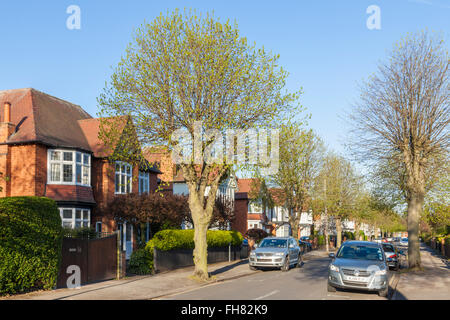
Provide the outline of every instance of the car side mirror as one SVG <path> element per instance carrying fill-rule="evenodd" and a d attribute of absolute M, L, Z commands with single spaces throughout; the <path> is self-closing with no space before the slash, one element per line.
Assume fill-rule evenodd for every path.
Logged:
<path fill-rule="evenodd" d="M 329 253 L 329 258 L 330 258 L 334 259 L 335 257 L 335 253 Z"/>

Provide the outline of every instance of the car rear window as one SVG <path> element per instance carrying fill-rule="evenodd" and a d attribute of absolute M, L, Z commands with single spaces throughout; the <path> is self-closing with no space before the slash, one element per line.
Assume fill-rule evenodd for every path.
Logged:
<path fill-rule="evenodd" d="M 383 245 L 383 248 L 385 252 L 394 252 L 394 249 L 392 245 Z"/>

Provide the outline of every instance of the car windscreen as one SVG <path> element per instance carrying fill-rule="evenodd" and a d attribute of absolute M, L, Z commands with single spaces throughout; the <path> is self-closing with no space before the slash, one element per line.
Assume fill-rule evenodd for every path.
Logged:
<path fill-rule="evenodd" d="M 383 250 L 386 252 L 394 252 L 394 249 L 392 245 L 383 245 Z"/>
<path fill-rule="evenodd" d="M 368 260 L 383 261 L 383 254 L 381 248 L 373 246 L 369 246 L 353 244 L 342 245 L 337 255 L 337 258 L 349 259 L 364 260 Z"/>
<path fill-rule="evenodd" d="M 282 248 L 286 248 L 287 246 L 287 240 L 277 239 L 264 239 L 259 246 L 259 247 L 263 248 L 265 247 Z"/>

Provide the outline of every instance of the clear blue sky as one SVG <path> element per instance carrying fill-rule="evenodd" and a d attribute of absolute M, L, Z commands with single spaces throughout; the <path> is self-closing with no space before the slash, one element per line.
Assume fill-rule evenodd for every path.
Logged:
<path fill-rule="evenodd" d="M 445 33 L 447 46 L 450 42 L 450 0 L 378 0 L 252 1 L 248 0 L 208 1 L 166 1 L 138 0 L 118 1 L 86 0 L 30 1 L 16 0 L 0 2 L 0 89 L 7 89 L 31 87 L 80 105 L 94 117 L 98 111 L 96 99 L 131 39 L 134 29 L 144 22 L 175 8 L 194 8 L 201 12 L 214 10 L 216 16 L 222 19 L 236 20 L 243 35 L 256 44 L 281 55 L 281 64 L 290 73 L 288 88 L 295 89 L 302 86 L 305 92 L 301 102 L 312 115 L 310 126 L 323 138 L 327 145 L 338 152 L 345 153 L 342 143 L 345 139 L 347 127 L 338 116 L 357 98 L 357 83 L 375 71 L 376 63 L 385 58 L 393 43 L 408 33 L 427 29 Z M 366 26 L 367 15 L 366 8 L 370 5 L 378 5 L 381 10 L 381 30 L 369 30 Z M 81 8 L 81 30 L 66 29 L 67 7 L 74 4 Z"/>

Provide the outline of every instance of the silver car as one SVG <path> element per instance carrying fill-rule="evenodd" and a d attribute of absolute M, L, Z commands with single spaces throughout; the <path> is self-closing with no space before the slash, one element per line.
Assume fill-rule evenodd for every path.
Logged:
<path fill-rule="evenodd" d="M 366 290 L 369 291 L 377 291 L 379 296 L 386 297 L 388 293 L 389 283 L 388 275 L 389 270 L 384 252 L 381 244 L 367 241 L 346 241 L 340 247 L 336 255 L 332 253 L 329 255 L 332 259 L 328 269 L 328 292 L 335 292 L 337 288 Z"/>
<path fill-rule="evenodd" d="M 292 237 L 269 237 L 262 240 L 262 242 L 250 253 L 249 260 L 249 265 L 251 270 L 261 267 L 274 267 L 281 268 L 282 271 L 288 271 L 292 265 L 301 267 L 302 263 L 300 248 L 296 240 Z"/>

